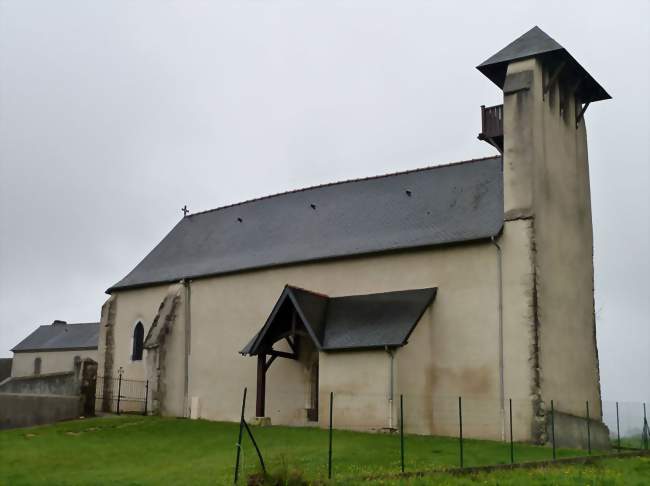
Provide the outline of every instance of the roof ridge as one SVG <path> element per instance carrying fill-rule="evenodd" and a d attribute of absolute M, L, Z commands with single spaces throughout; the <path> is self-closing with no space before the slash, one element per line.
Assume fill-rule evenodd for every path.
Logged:
<path fill-rule="evenodd" d="M 70 323 L 66 322 L 65 324 L 60 324 L 54 327 L 60 327 L 62 328 L 67 326 L 86 325 L 97 325 L 101 323 L 99 321 L 95 321 L 93 322 L 86 322 Z M 53 328 L 52 324 L 42 324 L 37 327 L 42 328 L 40 327 L 48 328 Z"/>
<path fill-rule="evenodd" d="M 272 194 L 249 199 L 242 201 L 225 205 L 210 209 L 188 214 L 188 218 L 237 206 L 285 195 L 303 192 L 314 189 L 356 182 L 379 179 L 423 171 L 449 167 L 458 165 L 478 162 L 491 159 L 501 158 L 501 155 L 495 155 L 447 163 L 416 168 L 370 176 L 356 178 L 318 184 L 301 188 L 288 190 Z M 186 218 L 184 216 L 181 220 Z"/>

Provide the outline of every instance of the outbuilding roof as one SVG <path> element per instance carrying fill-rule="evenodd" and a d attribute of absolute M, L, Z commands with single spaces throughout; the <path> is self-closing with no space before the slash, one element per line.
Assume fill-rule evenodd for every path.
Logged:
<path fill-rule="evenodd" d="M 99 326 L 99 322 L 89 323 L 84 323 L 68 324 L 61 321 L 56 321 L 50 325 L 41 325 L 33 332 L 11 350 L 15 352 L 46 351 L 64 350 L 85 349 L 96 349 L 98 346 Z"/>
<path fill-rule="evenodd" d="M 291 333 L 289 314 L 295 310 L 317 349 L 324 351 L 334 351 L 379 348 L 396 348 L 406 344 L 411 333 L 427 308 L 433 302 L 438 288 L 430 288 L 395 291 L 362 295 L 332 297 L 287 285 L 264 325 L 239 353 L 246 355 L 254 355 L 269 351 L 274 343 Z"/>
<path fill-rule="evenodd" d="M 393 174 L 324 185 L 271 196 L 184 217 L 158 245 L 125 277 L 110 288 L 107 292 L 124 289 L 287 264 L 475 240 L 497 235 L 503 226 L 503 190 L 501 157 L 491 157 L 443 166 L 431 167 Z"/>

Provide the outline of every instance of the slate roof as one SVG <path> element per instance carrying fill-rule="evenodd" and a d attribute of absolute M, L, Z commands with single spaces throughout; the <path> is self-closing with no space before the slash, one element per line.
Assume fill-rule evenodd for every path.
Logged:
<path fill-rule="evenodd" d="M 39 327 L 11 350 L 14 352 L 45 351 L 83 349 L 95 349 L 98 347 L 99 327 L 99 322 L 93 323 L 62 324 L 44 325 Z"/>
<path fill-rule="evenodd" d="M 106 291 L 174 282 L 186 278 L 195 278 L 294 263 L 482 239 L 497 235 L 503 226 L 503 190 L 501 157 L 492 157 L 477 160 L 319 186 L 280 194 L 191 215 L 183 218 L 159 244 L 126 276 Z"/>
<path fill-rule="evenodd" d="M 331 297 L 291 286 L 286 286 L 265 324 L 239 353 L 246 355 L 255 355 L 268 348 L 289 330 L 287 312 L 295 309 L 317 348 L 323 351 L 334 351 L 381 348 L 396 348 L 406 344 L 410 335 L 426 309 L 433 302 L 438 288 L 430 288 L 396 291 L 363 295 Z"/>
<path fill-rule="evenodd" d="M 550 60 L 557 65 L 562 62 L 566 62 L 567 67 L 564 71 L 563 76 L 567 73 L 575 78 L 574 82 L 578 87 L 575 92 L 582 102 L 588 102 L 608 99 L 612 98 L 605 90 L 571 55 L 566 49 L 537 26 L 536 26 L 521 36 L 479 65 L 476 68 L 501 88 L 503 88 L 506 76 L 507 65 L 511 62 L 537 56 L 542 56 Z"/>

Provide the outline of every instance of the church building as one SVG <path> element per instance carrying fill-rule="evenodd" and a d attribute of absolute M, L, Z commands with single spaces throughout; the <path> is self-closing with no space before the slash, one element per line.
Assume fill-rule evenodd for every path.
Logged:
<path fill-rule="evenodd" d="M 585 112 L 590 103 L 611 98 L 605 89 L 559 44 L 536 26 L 478 66 L 478 70 L 503 91 L 503 104 L 481 108 L 482 130 L 479 139 L 492 145 L 496 156 L 295 190 L 198 213 L 187 214 L 133 270 L 106 291 L 110 296 L 102 308 L 99 344 L 99 372 L 108 378 L 122 371 L 127 378 L 149 380 L 149 411 L 171 416 L 238 422 L 244 386 L 255 405 L 246 408 L 246 418 L 272 424 L 327 426 L 330 393 L 334 394 L 334 427 L 361 430 L 394 430 L 398 425 L 400 395 L 404 396 L 404 420 L 407 433 L 456 435 L 458 430 L 458 396 L 463 398 L 465 436 L 500 440 L 509 434 L 509 399 L 514 403 L 513 426 L 516 440 L 543 443 L 548 440 L 550 402 L 554 400 L 556 426 L 571 431 L 584 422 L 586 401 L 594 422 L 590 434 L 608 440 L 602 417 L 594 307 L 593 241 Z"/>

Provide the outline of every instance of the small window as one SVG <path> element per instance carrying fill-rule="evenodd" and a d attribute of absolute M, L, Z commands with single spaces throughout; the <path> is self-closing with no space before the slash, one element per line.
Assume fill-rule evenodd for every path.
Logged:
<path fill-rule="evenodd" d="M 132 361 L 138 361 L 142 360 L 143 353 L 144 333 L 144 328 L 142 323 L 138 322 L 134 329 L 133 338 Z"/>
<path fill-rule="evenodd" d="M 34 375 L 40 375 L 41 371 L 41 359 L 40 357 L 36 357 L 34 361 Z"/>

